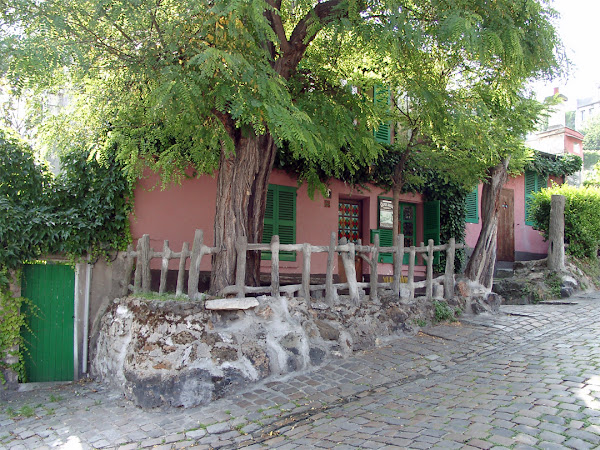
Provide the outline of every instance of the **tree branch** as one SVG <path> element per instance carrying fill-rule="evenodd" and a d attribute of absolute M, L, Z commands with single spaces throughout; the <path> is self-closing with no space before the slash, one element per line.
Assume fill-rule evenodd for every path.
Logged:
<path fill-rule="evenodd" d="M 283 78 L 288 79 L 296 69 L 308 46 L 316 36 L 319 31 L 329 24 L 344 17 L 348 17 L 348 7 L 347 0 L 329 0 L 322 3 L 319 3 L 298 22 L 291 35 L 289 41 L 289 49 L 284 51 L 282 47 L 282 56 L 275 65 L 275 69 Z"/>
<path fill-rule="evenodd" d="M 273 7 L 277 12 L 269 11 L 266 12 L 266 16 L 270 23 L 271 23 L 271 27 L 276 34 L 280 42 L 280 47 L 283 52 L 287 52 L 291 50 L 291 46 L 287 39 L 281 18 L 279 13 L 281 6 L 281 0 L 267 0 L 267 4 Z"/>

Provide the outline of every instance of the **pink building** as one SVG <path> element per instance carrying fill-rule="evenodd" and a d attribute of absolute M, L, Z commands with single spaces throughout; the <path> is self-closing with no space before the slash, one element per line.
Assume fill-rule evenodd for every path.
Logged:
<path fill-rule="evenodd" d="M 309 198 L 306 185 L 298 186 L 295 178 L 280 170 L 274 170 L 271 176 L 268 209 L 265 221 L 265 242 L 270 240 L 269 233 L 279 234 L 283 243 L 310 243 L 314 245 L 329 245 L 331 232 L 335 232 L 339 237 L 347 237 L 350 241 L 370 243 L 373 233 L 379 232 L 381 245 L 391 245 L 391 194 L 371 185 L 368 190 L 359 190 L 334 179 L 329 185 L 332 194 L 326 199 L 316 192 L 313 201 Z M 135 241 L 144 234 L 150 234 L 151 246 L 157 251 L 163 247 L 163 240 L 169 240 L 170 247 L 178 252 L 184 241 L 192 242 L 195 229 L 204 229 L 205 242 L 214 243 L 214 222 L 216 190 L 216 176 L 205 176 L 195 179 L 184 179 L 180 185 L 174 185 L 165 190 L 155 187 L 159 177 L 153 174 L 139 181 L 135 193 L 135 207 L 131 222 L 131 231 Z M 405 235 L 405 245 L 419 245 L 424 239 L 424 209 L 424 203 L 421 194 L 403 194 L 400 201 L 400 232 Z M 301 273 L 302 255 L 282 255 L 280 265 L 283 273 Z M 311 268 L 314 276 L 325 275 L 327 254 L 313 255 Z M 379 276 L 391 276 L 393 272 L 391 255 L 380 255 Z M 357 260 L 357 272 L 366 280 L 369 275 L 368 265 Z M 270 262 L 267 255 L 263 255 L 263 273 L 270 273 Z M 416 274 L 424 275 L 423 261 L 417 260 Z M 210 268 L 210 259 L 206 258 L 202 264 L 201 270 L 208 272 Z M 340 261 L 336 261 L 336 272 L 343 277 Z M 435 220 L 439 231 L 439 208 Z"/>

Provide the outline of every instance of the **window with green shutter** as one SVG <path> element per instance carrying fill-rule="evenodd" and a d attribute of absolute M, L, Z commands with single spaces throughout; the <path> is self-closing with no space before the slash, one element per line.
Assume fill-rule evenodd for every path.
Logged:
<path fill-rule="evenodd" d="M 263 243 L 270 243 L 273 235 L 279 235 L 281 244 L 296 244 L 296 188 L 286 186 L 274 185 L 268 185 L 267 201 L 264 220 Z M 282 251 L 280 254 L 280 260 L 285 261 L 296 261 L 296 252 Z M 261 257 L 267 260 L 271 260 L 271 252 L 262 252 Z"/>
<path fill-rule="evenodd" d="M 465 221 L 468 223 L 478 223 L 479 221 L 478 211 L 479 207 L 478 192 L 478 188 L 476 185 L 475 189 L 468 194 L 465 199 L 466 211 Z"/>
<path fill-rule="evenodd" d="M 538 192 L 542 189 L 547 187 L 547 177 L 544 177 L 536 172 L 532 171 L 526 171 L 524 176 L 525 180 L 525 224 L 530 226 L 534 225 L 534 224 L 530 217 L 530 211 L 531 205 L 533 198 L 532 193 Z"/>
<path fill-rule="evenodd" d="M 381 123 L 378 128 L 374 130 L 374 135 L 376 142 L 390 144 L 391 142 L 391 125 L 388 121 L 388 123 Z M 382 105 L 380 104 L 390 105 L 391 102 L 390 89 L 385 87 L 376 85 L 373 92 L 373 99 L 375 104 Z"/>
<path fill-rule="evenodd" d="M 405 248 L 416 245 L 416 205 L 408 203 L 399 203 L 399 219 L 400 229 L 399 233 L 404 234 L 404 242 Z M 380 246 L 385 247 L 391 247 L 394 245 L 393 238 L 393 231 L 389 227 L 389 221 L 385 215 L 385 224 L 386 228 L 382 228 L 382 213 L 381 208 L 382 200 L 389 202 L 391 199 L 384 197 L 379 197 L 379 206 L 380 204 L 378 230 L 371 230 L 371 243 L 373 243 L 375 234 L 379 235 Z M 393 263 L 393 253 L 382 253 L 379 258 L 379 262 L 388 263 Z M 403 260 L 403 264 L 408 264 L 409 255 L 405 254 Z"/>

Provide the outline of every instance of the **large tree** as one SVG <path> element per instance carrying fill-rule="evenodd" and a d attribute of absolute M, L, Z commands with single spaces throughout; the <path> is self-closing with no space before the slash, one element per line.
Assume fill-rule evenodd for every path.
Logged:
<path fill-rule="evenodd" d="M 235 267 L 234 238 L 245 235 L 252 242 L 261 242 L 268 181 L 278 146 L 332 172 L 351 170 L 370 162 L 379 150 L 372 137 L 372 129 L 383 120 L 395 119 L 394 115 L 364 99 L 375 83 L 389 83 L 404 90 L 407 73 L 419 74 L 424 66 L 442 80 L 429 86 L 421 86 L 415 104 L 434 106 L 424 122 L 429 127 L 444 129 L 449 115 L 435 115 L 453 84 L 468 82 L 472 70 L 481 82 L 496 77 L 520 82 L 526 72 L 531 76 L 551 73 L 556 61 L 551 51 L 557 42 L 542 0 L 494 0 L 419 1 L 406 0 L 372 1 L 342 0 L 315 1 L 243 0 L 214 2 L 147 0 L 134 1 L 68 0 L 41 2 L 30 0 L 2 0 L 2 52 L 10 56 L 7 73 L 20 85 L 46 90 L 71 86 L 71 104 L 79 116 L 70 116 L 66 127 L 91 143 L 98 152 L 116 149 L 134 177 L 139 175 L 144 166 L 159 170 L 167 183 L 189 172 L 210 173 L 218 169 L 214 244 L 226 251 L 214 256 L 210 290 L 216 291 L 233 282 Z M 257 255 L 250 255 L 250 282 L 256 282 L 259 266 Z M 452 147 L 437 144 L 436 149 L 451 157 Z M 66 146 L 72 138 L 68 133 L 61 133 Z M 471 106 L 472 118 L 478 114 L 478 106 Z M 427 96 L 439 88 L 443 96 Z M 446 63 L 454 75 L 446 77 Z"/>

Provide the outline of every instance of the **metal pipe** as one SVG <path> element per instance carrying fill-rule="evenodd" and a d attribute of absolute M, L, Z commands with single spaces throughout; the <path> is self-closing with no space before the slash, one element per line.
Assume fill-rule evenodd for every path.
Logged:
<path fill-rule="evenodd" d="M 88 262 L 86 265 L 86 288 L 84 300 L 84 326 L 83 333 L 84 331 L 83 340 L 83 373 L 87 375 L 88 363 L 88 349 L 89 327 L 89 309 L 91 289 L 92 265 Z"/>

